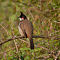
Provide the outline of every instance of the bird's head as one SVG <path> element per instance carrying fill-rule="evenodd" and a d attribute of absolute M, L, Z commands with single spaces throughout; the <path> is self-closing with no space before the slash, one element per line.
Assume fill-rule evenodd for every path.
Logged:
<path fill-rule="evenodd" d="M 19 13 L 21 13 L 19 17 L 18 17 L 20 20 L 21 21 L 26 19 L 27 17 L 21 12 Z"/>

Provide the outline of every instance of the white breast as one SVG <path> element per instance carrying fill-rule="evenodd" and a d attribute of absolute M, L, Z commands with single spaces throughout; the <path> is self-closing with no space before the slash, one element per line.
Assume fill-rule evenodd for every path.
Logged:
<path fill-rule="evenodd" d="M 19 31 L 19 34 L 20 32 L 21 36 L 24 36 L 24 34 L 20 26 L 20 22 L 18 27 Z"/>

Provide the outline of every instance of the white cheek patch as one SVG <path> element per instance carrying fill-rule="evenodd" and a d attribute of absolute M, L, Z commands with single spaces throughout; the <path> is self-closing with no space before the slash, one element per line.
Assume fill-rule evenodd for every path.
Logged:
<path fill-rule="evenodd" d="M 24 20 L 24 18 L 19 18 L 20 21 Z"/>
<path fill-rule="evenodd" d="M 24 19 L 20 18 L 18 19 L 21 21 Z"/>

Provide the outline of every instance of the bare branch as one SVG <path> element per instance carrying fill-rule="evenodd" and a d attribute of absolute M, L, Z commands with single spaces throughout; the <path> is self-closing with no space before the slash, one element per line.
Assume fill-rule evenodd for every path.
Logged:
<path fill-rule="evenodd" d="M 9 41 L 13 41 L 12 40 L 20 38 L 21 39 L 25 37 L 18 36 L 20 37 L 15 37 L 8 39 L 5 41 L 1 43 L 0 44 L 1 45 Z"/>
<path fill-rule="evenodd" d="M 20 38 L 21 39 L 26 37 L 16 36 L 18 37 L 15 37 L 8 39 L 3 42 L 0 43 L 0 45 L 1 45 L 9 41 L 11 41 L 15 39 L 19 39 Z M 45 37 L 43 36 L 39 36 L 35 35 L 35 36 L 32 37 L 35 38 L 47 38 L 48 39 L 53 37 L 55 36 L 49 36 Z M 57 40 L 60 39 L 60 38 L 56 38 Z"/>

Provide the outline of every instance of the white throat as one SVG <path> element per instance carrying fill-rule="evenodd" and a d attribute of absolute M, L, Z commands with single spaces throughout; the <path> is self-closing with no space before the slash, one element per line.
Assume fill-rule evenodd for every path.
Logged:
<path fill-rule="evenodd" d="M 20 21 L 25 20 L 23 18 L 19 18 Z"/>

